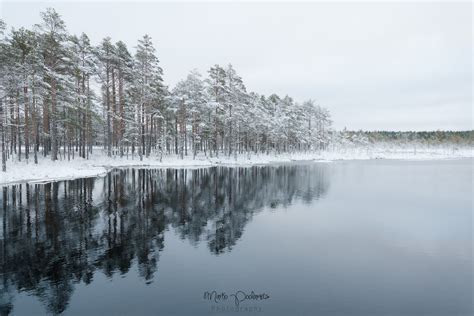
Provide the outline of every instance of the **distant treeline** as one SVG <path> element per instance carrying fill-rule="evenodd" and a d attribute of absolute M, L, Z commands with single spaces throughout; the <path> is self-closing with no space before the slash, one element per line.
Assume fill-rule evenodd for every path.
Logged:
<path fill-rule="evenodd" d="M 388 142 L 391 143 L 418 143 L 430 145 L 443 144 L 450 144 L 467 145 L 471 146 L 474 145 L 473 138 L 474 140 L 474 130 L 466 131 L 349 131 L 345 130 L 340 133 L 344 135 L 342 138 L 353 140 L 357 142 L 374 143 Z"/>

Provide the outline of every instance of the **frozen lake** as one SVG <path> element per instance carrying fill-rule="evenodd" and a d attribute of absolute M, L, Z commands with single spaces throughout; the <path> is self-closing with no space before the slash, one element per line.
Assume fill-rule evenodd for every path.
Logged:
<path fill-rule="evenodd" d="M 473 159 L 435 161 L 408 161 L 380 160 L 290 164 L 241 168 L 215 167 L 206 169 L 174 170 L 119 169 L 102 178 L 81 179 L 45 184 L 5 186 L 0 194 L 0 278 L 0 315 L 25 315 L 62 314 L 67 315 L 330 315 L 473 315 L 472 194 Z"/>

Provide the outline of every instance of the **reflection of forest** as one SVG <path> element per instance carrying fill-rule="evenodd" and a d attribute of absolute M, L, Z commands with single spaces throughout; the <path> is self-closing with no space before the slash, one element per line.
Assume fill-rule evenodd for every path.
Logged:
<path fill-rule="evenodd" d="M 0 262 L 1 266 L 0 315 L 8 315 L 13 307 L 13 299 L 15 291 L 26 291 L 38 297 L 46 306 L 48 313 L 58 314 L 65 310 L 77 282 L 88 284 L 93 281 L 94 272 L 99 270 L 108 276 L 118 273 L 125 274 L 135 262 L 145 282 L 151 281 L 156 270 L 160 252 L 164 246 L 164 229 L 171 226 L 183 239 L 187 238 L 193 245 L 205 240 L 211 252 L 216 255 L 231 250 L 242 234 L 245 226 L 255 212 L 267 207 L 285 206 L 298 199 L 308 203 L 324 194 L 328 187 L 325 165 L 314 164 L 285 166 L 240 168 L 217 168 L 190 170 L 151 170 L 139 169 L 115 170 L 99 180 L 93 178 L 43 184 L 27 184 L 4 187 L 1 196 Z"/>

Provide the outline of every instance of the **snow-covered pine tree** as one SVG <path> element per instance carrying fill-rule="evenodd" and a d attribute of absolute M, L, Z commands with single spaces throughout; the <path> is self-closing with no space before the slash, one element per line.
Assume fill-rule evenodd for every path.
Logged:
<path fill-rule="evenodd" d="M 112 43 L 110 37 L 106 37 L 102 41 L 96 51 L 98 61 L 98 70 L 97 72 L 102 91 L 103 118 L 106 123 L 103 130 L 103 139 L 104 149 L 107 153 L 107 156 L 112 157 L 112 127 L 113 111 L 115 106 L 112 99 L 112 74 L 116 57 L 115 47 Z"/>
<path fill-rule="evenodd" d="M 130 102 L 129 93 L 130 87 L 133 82 L 133 59 L 125 43 L 119 40 L 116 44 L 117 59 L 116 63 L 118 82 L 118 124 L 118 128 L 116 137 L 119 148 L 120 156 L 124 156 L 125 146 L 127 146 L 127 153 L 128 151 L 128 147 L 133 140 L 128 137 L 127 131 L 134 128 L 133 123 L 133 111 L 130 111 Z"/>
<path fill-rule="evenodd" d="M 212 142 L 213 150 L 216 156 L 218 156 L 219 146 L 224 142 L 220 141 L 224 138 L 223 121 L 224 119 L 225 99 L 227 95 L 226 78 L 226 72 L 221 66 L 215 65 L 208 70 L 209 77 L 206 81 L 208 92 L 210 96 L 209 102 L 209 106 L 214 110 L 209 117 L 209 126 L 211 126 Z"/>
<path fill-rule="evenodd" d="M 68 81 L 67 74 L 69 61 L 66 43 L 68 36 L 64 22 L 56 11 L 49 7 L 46 11 L 41 13 L 42 23 L 37 26 L 40 39 L 40 49 L 44 58 L 45 74 L 44 80 L 47 84 L 46 96 L 43 99 L 43 135 L 46 144 L 44 151 L 46 156 L 51 150 L 51 158 L 53 161 L 58 159 L 60 138 L 58 123 L 59 123 L 61 112 L 59 108 L 60 102 L 66 101 L 68 97 L 67 89 Z"/>
<path fill-rule="evenodd" d="M 76 106 L 74 109 L 74 122 L 70 122 L 74 127 L 74 134 L 75 146 L 78 150 L 80 158 L 88 158 L 92 150 L 92 136 L 93 132 L 92 121 L 92 108 L 93 92 L 90 88 L 90 80 L 97 71 L 97 60 L 93 48 L 87 35 L 82 32 L 81 37 L 71 36 L 71 55 L 75 86 Z"/>
<path fill-rule="evenodd" d="M 204 83 L 201 79 L 201 73 L 192 70 L 185 80 L 180 81 L 172 91 L 172 98 L 174 106 L 177 110 L 175 113 L 181 119 L 177 120 L 183 125 L 183 128 L 179 138 L 180 147 L 180 156 L 187 155 L 188 142 L 187 139 L 190 138 L 191 148 L 194 159 L 198 150 L 198 141 L 202 138 L 200 128 L 201 117 L 205 115 L 204 111 L 207 101 L 207 96 Z"/>
<path fill-rule="evenodd" d="M 226 70 L 226 92 L 227 90 L 225 101 L 225 124 L 227 140 L 225 143 L 227 144 L 227 151 L 228 155 L 237 154 L 235 147 L 239 137 L 238 119 L 242 117 L 248 97 L 245 86 L 241 77 L 237 73 L 230 63 Z"/>
<path fill-rule="evenodd" d="M 139 124 L 139 145 L 139 153 L 141 161 L 144 155 L 149 156 L 152 148 L 152 144 L 156 138 L 156 127 L 157 120 L 156 116 L 160 114 L 159 109 L 160 105 L 164 102 L 165 89 L 162 77 L 163 71 L 159 65 L 159 61 L 156 56 L 156 52 L 151 40 L 151 36 L 145 35 L 138 43 L 137 50 L 135 55 L 134 74 L 134 102 L 136 107 L 136 111 Z"/>

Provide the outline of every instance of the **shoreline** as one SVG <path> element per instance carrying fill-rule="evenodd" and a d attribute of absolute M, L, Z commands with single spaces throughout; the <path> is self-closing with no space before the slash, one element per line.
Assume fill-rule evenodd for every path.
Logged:
<path fill-rule="evenodd" d="M 104 176 L 114 168 L 161 168 L 180 169 L 187 168 L 191 169 L 202 168 L 208 168 L 217 166 L 236 167 L 242 167 L 261 166 L 275 164 L 315 162 L 326 163 L 341 161 L 362 160 L 397 160 L 414 161 L 464 159 L 474 157 L 472 148 L 464 148 L 460 150 L 455 150 L 445 148 L 423 149 L 417 151 L 402 149 L 358 149 L 325 151 L 318 153 L 299 153 L 275 155 L 269 155 L 263 154 L 247 156 L 246 154 L 235 157 L 220 156 L 212 158 L 198 155 L 195 160 L 188 156 L 182 159 L 176 156 L 164 156 L 162 163 L 155 157 L 145 158 L 140 162 L 135 155 L 134 159 L 114 157 L 111 158 L 96 152 L 91 160 L 79 158 L 69 161 L 65 160 L 52 161 L 47 158 L 41 158 L 36 166 L 32 161 L 11 162 L 7 163 L 7 173 L 0 172 L 0 186 L 12 185 L 24 183 L 34 184 Z"/>

